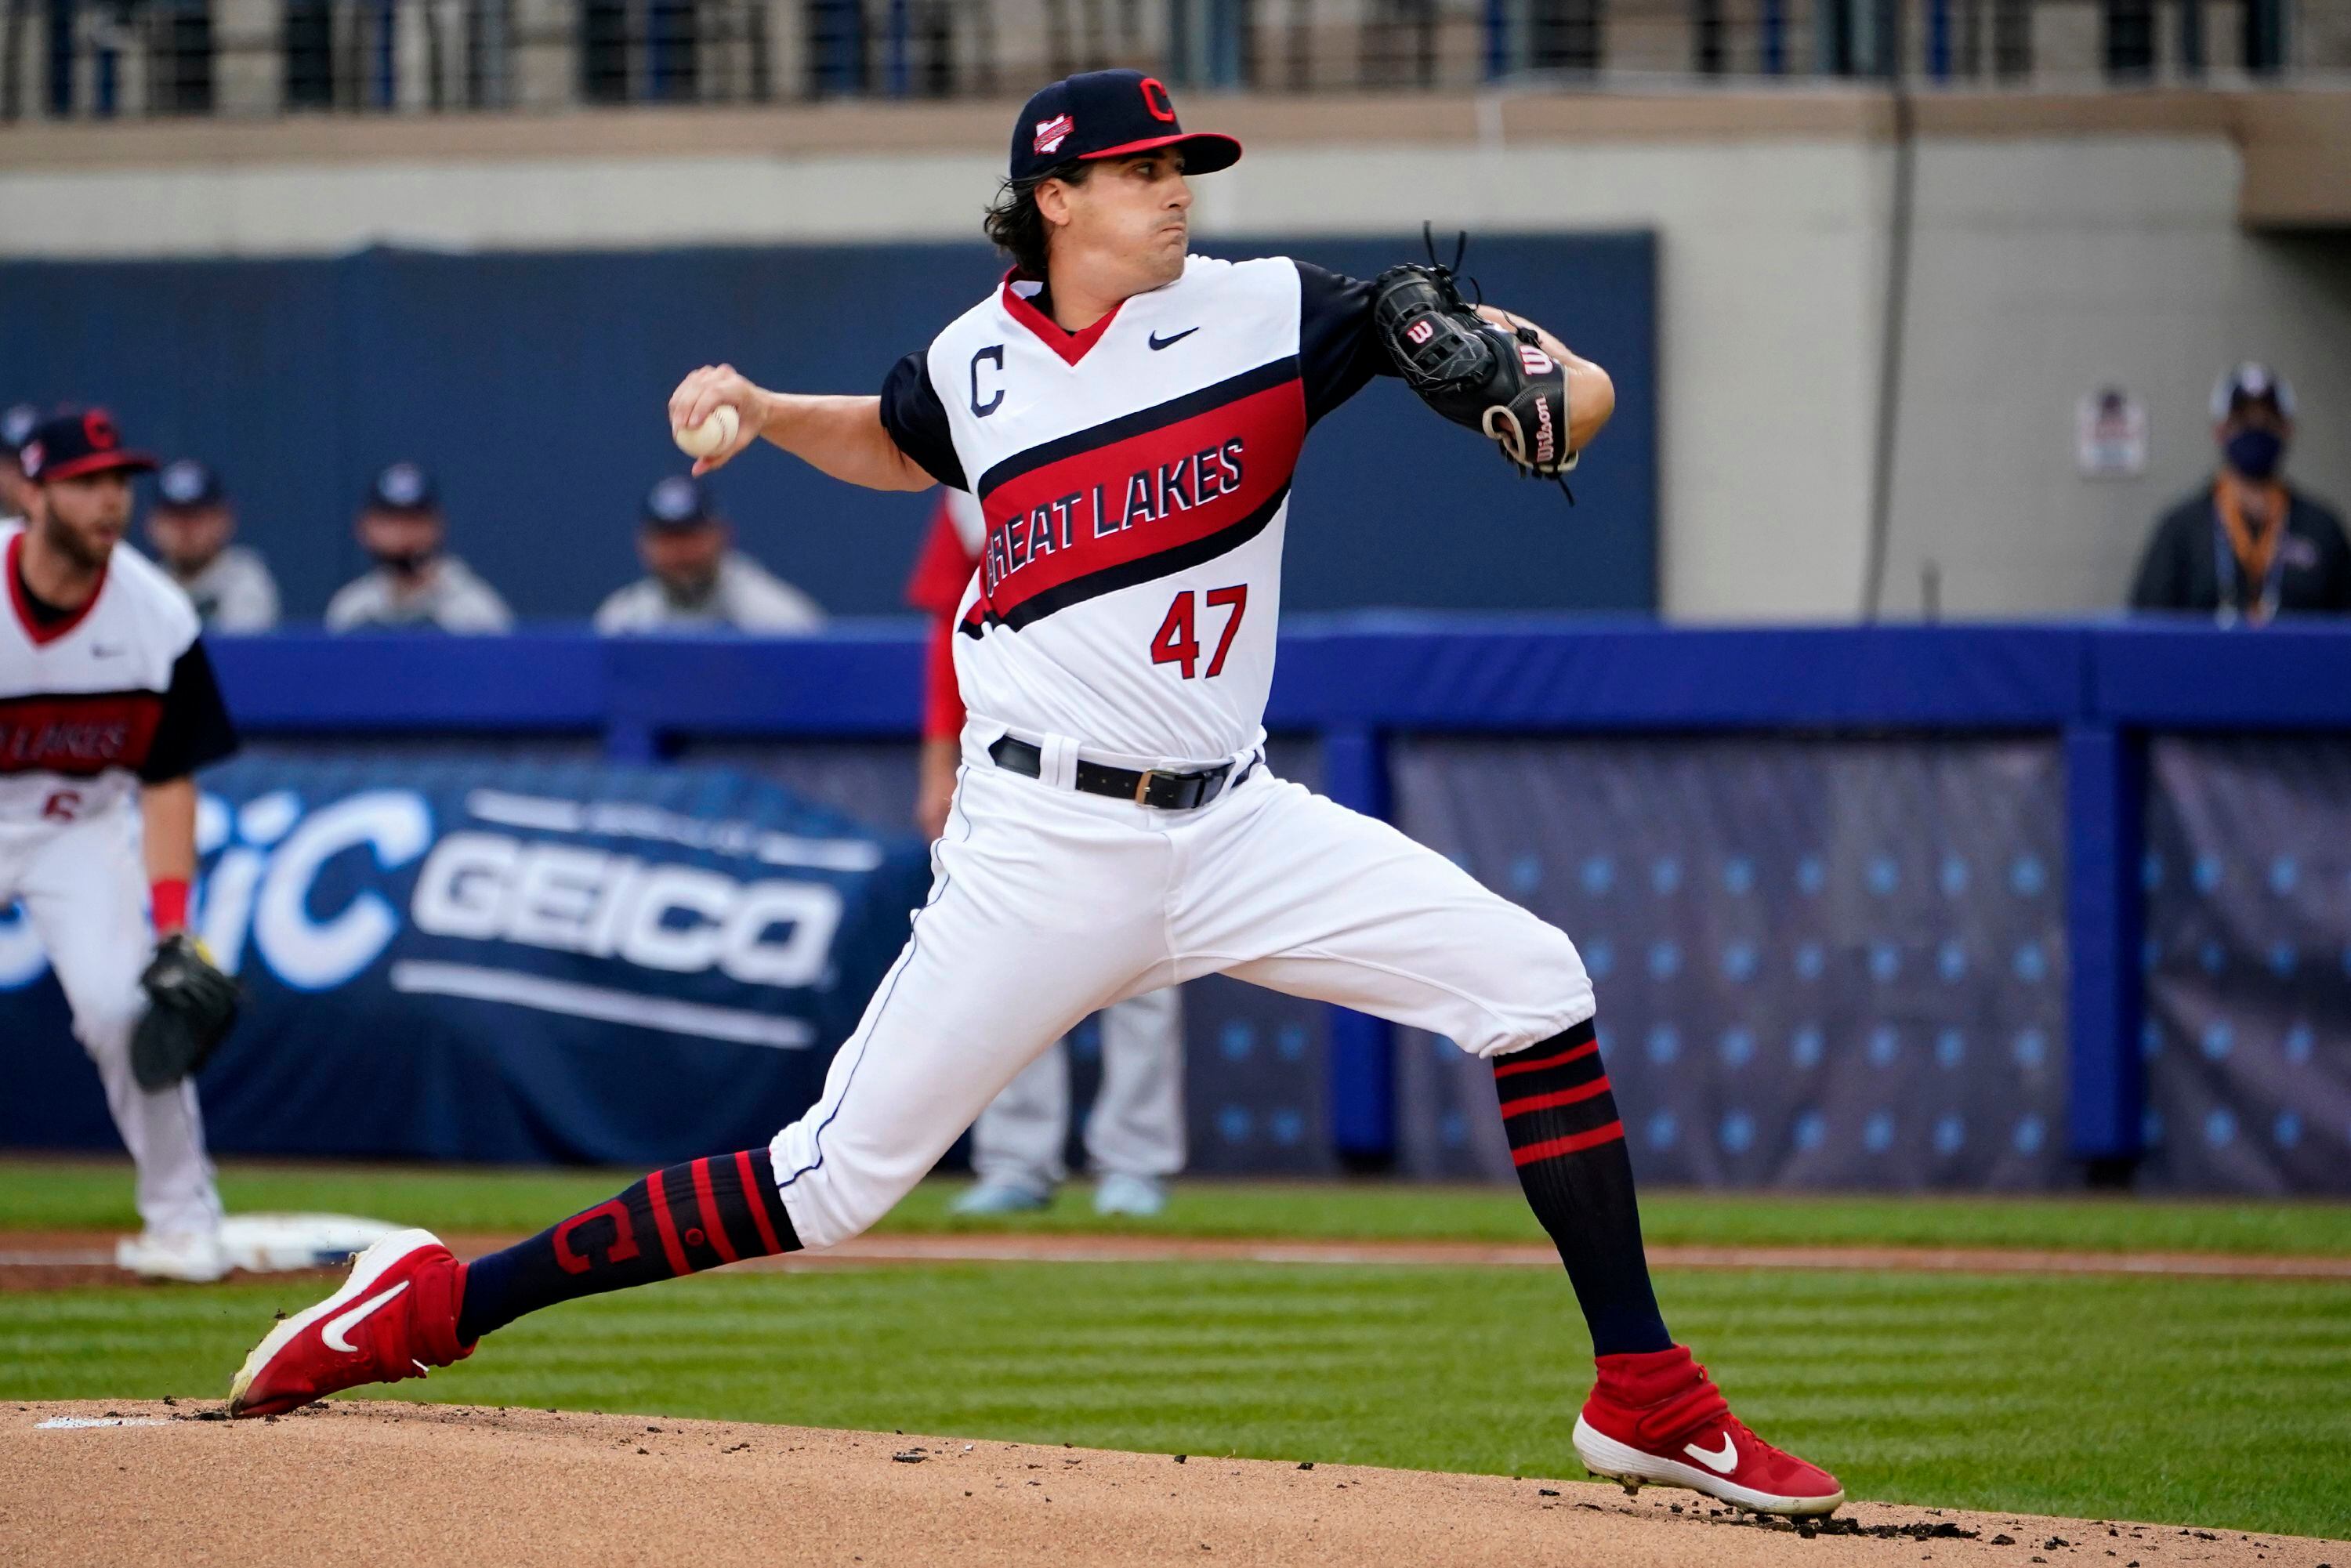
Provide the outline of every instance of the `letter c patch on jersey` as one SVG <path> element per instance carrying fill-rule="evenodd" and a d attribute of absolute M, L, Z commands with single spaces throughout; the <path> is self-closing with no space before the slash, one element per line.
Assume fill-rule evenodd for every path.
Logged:
<path fill-rule="evenodd" d="M 1003 403 L 1005 392 L 999 384 L 991 396 L 983 403 L 979 378 L 979 368 L 983 361 L 992 362 L 1000 376 L 1006 361 L 1004 345 L 997 344 L 982 348 L 974 354 L 969 366 L 971 393 L 969 410 L 975 417 L 984 418 L 994 413 Z"/>

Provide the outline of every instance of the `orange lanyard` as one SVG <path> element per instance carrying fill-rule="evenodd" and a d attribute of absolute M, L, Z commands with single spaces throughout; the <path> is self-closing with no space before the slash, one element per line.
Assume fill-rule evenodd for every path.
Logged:
<path fill-rule="evenodd" d="M 2244 520 L 2234 487 L 2216 479 L 2214 489 L 2214 507 L 2229 539 L 2233 554 L 2247 582 L 2264 583 L 2285 532 L 2287 500 L 2282 486 L 2272 484 L 2263 487 L 2265 523 L 2257 537 Z"/>

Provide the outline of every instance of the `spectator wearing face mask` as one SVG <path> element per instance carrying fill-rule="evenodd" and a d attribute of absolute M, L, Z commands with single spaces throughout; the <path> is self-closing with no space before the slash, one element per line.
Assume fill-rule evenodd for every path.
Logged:
<path fill-rule="evenodd" d="M 721 628 L 760 633 L 802 633 L 821 629 L 824 612 L 805 592 L 776 577 L 756 560 L 732 548 L 732 531 L 707 488 L 691 477 L 674 476 L 657 481 L 646 497 L 641 513 L 638 549 L 649 575 L 613 592 L 593 618 L 597 631 L 607 634 Z"/>
<path fill-rule="evenodd" d="M 2339 518 L 2327 507 L 2291 488 L 2283 478 L 2283 460 L 2294 430 L 2295 402 L 2291 386 L 2262 364 L 2247 362 L 2222 376 L 2210 400 L 2220 465 L 2210 486 L 2180 502 L 2158 522 L 2141 562 L 2129 602 L 2135 610 L 2196 612 L 2214 616 L 2224 624 L 2264 622 L 2282 613 L 2351 612 L 2351 547 Z"/>
<path fill-rule="evenodd" d="M 267 631 L 275 627 L 279 618 L 279 591 L 266 565 L 255 550 L 234 543 L 237 519 L 219 476 L 200 461 L 183 459 L 166 465 L 158 476 L 159 498 L 147 521 L 150 543 L 167 572 L 190 599 L 207 630 L 230 632 Z"/>
<path fill-rule="evenodd" d="M 361 630 L 434 630 L 455 633 L 496 633 L 511 629 L 513 616 L 501 597 L 458 558 L 444 551 L 446 526 L 434 481 L 415 464 L 402 462 L 383 469 L 371 486 L 355 526 L 358 541 L 376 564 L 371 571 L 338 591 L 327 608 L 325 622 L 330 632 Z"/>

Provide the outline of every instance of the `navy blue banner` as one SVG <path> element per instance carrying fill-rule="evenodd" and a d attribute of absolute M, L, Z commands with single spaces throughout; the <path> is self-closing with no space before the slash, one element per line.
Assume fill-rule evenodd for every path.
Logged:
<path fill-rule="evenodd" d="M 247 990 L 246 1015 L 200 1082 L 214 1147 L 224 1152 L 647 1164 L 764 1143 L 817 1096 L 826 1065 L 901 944 L 928 883 L 926 850 L 910 835 L 885 835 L 747 773 L 722 768 L 486 760 L 247 757 L 204 776 L 199 830 L 203 863 L 193 924 Z M 0 912 L 0 1036 L 11 1040 L 12 1092 L 0 1103 L 0 1142 L 112 1144 L 93 1074 L 71 1043 L 62 1004 L 22 915 Z"/>
<path fill-rule="evenodd" d="M 2143 1038 L 2147 1091 L 2143 1134 L 2150 1185 L 2180 1190 L 2344 1195 L 2351 1192 L 2351 741 L 2341 737 L 2159 737 L 2150 744 L 2147 843 L 2141 871 L 2147 904 Z"/>
<path fill-rule="evenodd" d="M 1393 756 L 1398 825 L 1563 929 L 1577 942 L 1599 994 L 1599 1035 L 1637 1172 L 1646 1181 L 1714 1186 L 2038 1188 L 2066 1182 L 2063 777 L 2059 748 L 2039 740 L 1815 740 L 1761 736 L 1734 739 L 1407 740 Z M 1489 1068 L 1439 1039 L 1404 1031 L 1397 1072 L 1402 1162 L 1415 1175 L 1505 1176 L 1511 1171 Z"/>

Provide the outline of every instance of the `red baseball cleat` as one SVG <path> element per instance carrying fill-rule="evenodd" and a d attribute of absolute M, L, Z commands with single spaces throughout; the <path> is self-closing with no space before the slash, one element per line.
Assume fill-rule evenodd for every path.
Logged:
<path fill-rule="evenodd" d="M 1634 1488 L 1645 1483 L 1684 1487 L 1755 1512 L 1799 1516 L 1830 1514 L 1844 1499 L 1840 1483 L 1825 1470 L 1761 1441 L 1730 1411 L 1727 1401 L 1687 1348 L 1677 1344 L 1665 1352 L 1599 1356 L 1599 1378 L 1573 1429 L 1573 1445 L 1587 1470 Z"/>
<path fill-rule="evenodd" d="M 249 1354 L 231 1386 L 228 1412 L 234 1417 L 281 1414 L 349 1387 L 425 1375 L 430 1367 L 446 1365 L 471 1354 L 474 1346 L 458 1344 L 456 1328 L 465 1268 L 434 1235 L 422 1229 L 405 1229 L 385 1237 L 359 1255 L 344 1285 L 329 1298 L 282 1322 Z"/>

